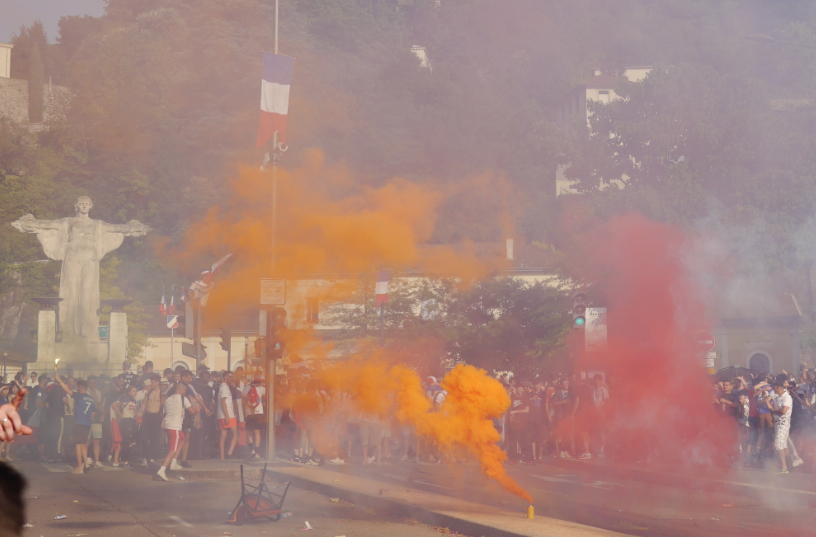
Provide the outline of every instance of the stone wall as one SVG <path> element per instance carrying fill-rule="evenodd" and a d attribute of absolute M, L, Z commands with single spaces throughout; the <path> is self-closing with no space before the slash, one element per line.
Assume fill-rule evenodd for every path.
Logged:
<path fill-rule="evenodd" d="M 7 117 L 18 123 L 28 123 L 28 81 L 20 79 L 0 78 L 0 117 Z M 68 88 L 62 86 L 52 85 L 49 90 L 49 84 L 44 84 L 44 123 L 60 121 L 64 119 L 68 109 L 72 95 Z"/>

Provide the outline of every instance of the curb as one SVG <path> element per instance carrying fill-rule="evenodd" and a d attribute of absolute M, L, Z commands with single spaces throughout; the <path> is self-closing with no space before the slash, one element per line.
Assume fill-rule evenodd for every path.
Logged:
<path fill-rule="evenodd" d="M 267 474 L 279 481 L 289 481 L 298 488 L 341 499 L 356 504 L 379 510 L 401 518 L 415 519 L 430 526 L 443 527 L 464 535 L 487 537 L 529 537 L 530 533 L 518 533 L 455 516 L 434 511 L 427 508 L 407 504 L 401 501 L 384 496 L 378 496 L 357 492 L 315 481 L 302 477 L 280 472 L 273 468 L 267 470 Z M 609 530 L 592 526 L 583 526 L 594 534 L 618 535 L 622 534 Z M 523 518 L 519 512 L 519 519 Z"/>

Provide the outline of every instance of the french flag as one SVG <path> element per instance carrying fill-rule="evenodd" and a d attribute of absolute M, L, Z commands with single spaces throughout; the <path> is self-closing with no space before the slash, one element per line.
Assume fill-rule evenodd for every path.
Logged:
<path fill-rule="evenodd" d="M 175 286 L 171 287 L 171 298 L 169 306 L 169 313 L 167 313 L 171 316 L 175 314 L 175 306 L 174 302 L 175 294 L 174 287 Z"/>
<path fill-rule="evenodd" d="M 260 121 L 257 140 L 257 147 L 261 147 L 278 131 L 278 142 L 285 143 L 286 122 L 288 113 L 290 88 L 294 59 L 288 56 L 263 52 L 263 70 Z"/>
<path fill-rule="evenodd" d="M 159 311 L 161 315 L 167 315 L 166 303 L 165 292 L 163 288 L 162 298 L 160 303 L 159 310 Z"/>
<path fill-rule="evenodd" d="M 375 307 L 380 307 L 381 304 L 388 304 L 388 287 L 389 275 L 388 271 L 377 271 L 377 279 L 375 287 Z"/>

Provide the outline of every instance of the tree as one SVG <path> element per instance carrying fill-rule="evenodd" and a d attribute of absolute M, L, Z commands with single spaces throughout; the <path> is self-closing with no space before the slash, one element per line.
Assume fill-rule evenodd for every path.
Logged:
<path fill-rule="evenodd" d="M 38 123 L 43 121 L 44 104 L 44 72 L 39 45 L 34 42 L 31 52 L 29 64 L 28 89 L 28 109 L 29 121 L 33 123 Z"/>

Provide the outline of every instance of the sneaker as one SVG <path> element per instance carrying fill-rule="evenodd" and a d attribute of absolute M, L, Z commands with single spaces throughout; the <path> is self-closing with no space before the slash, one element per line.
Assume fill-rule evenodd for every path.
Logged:
<path fill-rule="evenodd" d="M 796 457 L 792 462 L 792 465 L 794 468 L 802 465 L 804 462 L 800 457 Z"/>
<path fill-rule="evenodd" d="M 419 463 L 421 462 L 421 458 L 418 456 L 416 456 L 413 460 L 414 463 Z"/>
<path fill-rule="evenodd" d="M 604 449 L 602 448 L 598 454 L 597 453 L 596 458 L 600 459 L 604 459 L 605 457 Z"/>
<path fill-rule="evenodd" d="M 88 457 L 86 459 L 85 466 L 89 468 L 93 465 L 93 461 L 92 458 Z"/>
<path fill-rule="evenodd" d="M 373 463 L 377 460 L 376 456 L 371 456 L 366 459 L 365 464 L 371 464 Z"/>
<path fill-rule="evenodd" d="M 131 465 L 127 462 L 122 462 L 120 466 L 123 468 L 131 468 Z"/>
<path fill-rule="evenodd" d="M 789 471 L 787 469 L 783 469 L 777 472 L 779 474 L 789 474 Z"/>
<path fill-rule="evenodd" d="M 113 465 L 111 466 L 115 467 L 119 467 L 121 465 L 117 462 L 115 462 L 111 464 Z"/>
<path fill-rule="evenodd" d="M 73 474 L 83 474 L 84 472 L 84 468 L 82 467 L 76 467 L 78 468 L 74 468 L 72 471 Z"/>
<path fill-rule="evenodd" d="M 592 455 L 589 453 L 582 453 L 578 458 L 578 459 L 583 460 L 587 460 L 592 458 Z"/>
<path fill-rule="evenodd" d="M 399 460 L 401 462 L 405 462 L 409 459 L 407 455 L 403 455 Z"/>
<path fill-rule="evenodd" d="M 139 464 L 143 467 L 147 467 L 148 463 L 147 459 L 145 458 L 143 458 L 141 463 Z"/>
<path fill-rule="evenodd" d="M 169 480 L 166 475 L 165 470 L 160 468 L 157 472 L 156 475 L 160 478 L 166 482 L 169 482 Z"/>
<path fill-rule="evenodd" d="M 172 470 L 181 470 L 184 468 L 181 465 L 174 461 L 172 461 L 170 466 L 169 469 Z"/>
<path fill-rule="evenodd" d="M 188 462 L 186 460 L 179 463 L 182 468 L 192 468 L 192 465 Z"/>
<path fill-rule="evenodd" d="M 337 465 L 341 465 L 345 464 L 345 461 L 339 457 L 335 457 L 337 458 L 330 459 L 328 462 L 331 464 Z"/>
<path fill-rule="evenodd" d="M 307 460 L 305 464 L 312 466 L 318 466 L 319 464 L 319 462 L 312 458 L 311 458 Z"/>
<path fill-rule="evenodd" d="M 103 464 L 97 461 L 93 466 L 94 468 L 101 469 L 105 467 Z"/>

